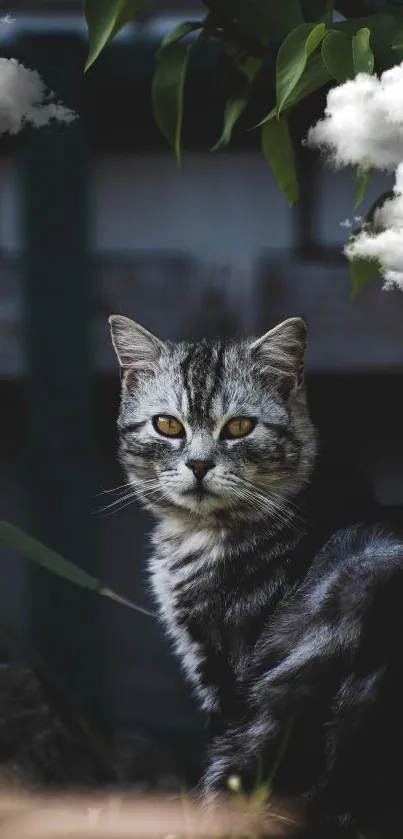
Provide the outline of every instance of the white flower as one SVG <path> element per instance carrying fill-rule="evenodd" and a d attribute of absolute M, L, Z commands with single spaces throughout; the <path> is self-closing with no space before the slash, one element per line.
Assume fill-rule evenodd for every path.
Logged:
<path fill-rule="evenodd" d="M 328 93 L 325 117 L 309 130 L 307 140 L 308 145 L 321 148 L 336 166 L 359 165 L 389 170 L 394 169 L 403 159 L 403 62 L 384 72 L 380 78 L 366 74 L 359 74 L 352 80 L 331 89 Z"/>
<path fill-rule="evenodd" d="M 381 264 L 384 281 L 384 290 L 397 287 L 403 290 L 403 162 L 396 170 L 396 182 L 394 188 L 394 196 L 386 200 L 375 212 L 371 229 L 362 229 L 356 238 L 345 246 L 344 252 L 349 259 L 360 258 L 376 260 Z"/>
<path fill-rule="evenodd" d="M 384 72 L 380 78 L 361 73 L 354 79 L 332 89 L 328 93 L 325 117 L 309 130 L 307 140 L 309 145 L 319 147 L 336 167 L 352 165 L 388 170 L 396 170 L 396 179 L 393 196 L 375 211 L 371 226 L 364 222 L 360 232 L 344 248 L 345 255 L 351 260 L 359 258 L 380 262 L 384 282 L 383 289 L 397 288 L 403 289 L 403 63 Z M 341 226 L 348 226 L 345 221 Z"/>
<path fill-rule="evenodd" d="M 19 132 L 25 123 L 30 123 L 36 127 L 42 127 L 54 119 L 60 122 L 68 123 L 76 118 L 75 113 L 54 100 L 54 94 L 47 92 L 46 87 L 37 71 L 26 68 L 15 59 L 0 58 L 0 134 L 6 133 L 15 134 Z"/>

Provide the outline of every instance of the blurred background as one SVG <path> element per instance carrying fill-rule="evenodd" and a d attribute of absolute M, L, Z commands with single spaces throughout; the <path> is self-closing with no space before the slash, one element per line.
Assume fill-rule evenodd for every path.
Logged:
<path fill-rule="evenodd" d="M 290 211 L 261 155 L 256 135 L 241 125 L 228 152 L 212 154 L 209 150 L 220 134 L 224 95 L 214 76 L 216 48 L 204 44 L 191 59 L 186 90 L 184 135 L 186 150 L 180 170 L 152 119 L 150 89 L 155 52 L 163 35 L 179 20 L 197 19 L 203 9 L 197 0 L 151 0 L 138 23 L 127 26 L 84 78 L 86 40 L 80 0 L 12 0 L 12 24 L 0 24 L 1 53 L 37 70 L 63 103 L 76 110 L 81 118 L 69 128 L 51 127 L 0 139 L 0 518 L 17 524 L 137 603 L 151 609 L 146 572 L 150 519 L 134 504 L 102 511 L 116 496 L 102 493 L 124 483 L 115 456 L 115 430 L 119 385 L 118 369 L 109 341 L 107 318 L 111 312 L 131 316 L 164 339 L 259 334 L 287 316 L 305 314 L 311 334 L 307 365 L 309 394 L 313 415 L 324 436 L 344 451 L 348 450 L 368 474 L 378 499 L 387 505 L 403 505 L 403 414 L 401 395 L 403 364 L 403 293 L 382 291 L 380 282 L 372 283 L 353 301 L 347 262 L 340 252 L 349 232 L 341 223 L 353 215 L 355 185 L 353 171 L 333 172 L 298 142 L 311 122 L 324 111 L 321 96 L 295 118 L 301 188 L 300 203 Z M 0 545 L 0 617 L 30 638 L 86 710 L 112 730 L 139 733 L 169 753 L 173 742 L 185 765 L 195 759 L 202 740 L 202 724 L 177 665 L 156 621 L 80 590 L 35 567 Z M 387 176 L 374 175 L 362 213 L 389 184 Z"/>

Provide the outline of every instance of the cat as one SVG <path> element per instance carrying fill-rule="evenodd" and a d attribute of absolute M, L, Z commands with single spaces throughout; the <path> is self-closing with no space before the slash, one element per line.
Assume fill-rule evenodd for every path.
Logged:
<path fill-rule="evenodd" d="M 308 329 L 302 317 L 290 318 L 256 339 L 187 343 L 164 342 L 128 318 L 116 315 L 110 317 L 112 340 L 121 367 L 122 381 L 118 428 L 120 461 L 135 495 L 156 518 L 149 563 L 151 584 L 163 623 L 208 722 L 209 746 L 202 788 L 207 795 L 227 788 L 229 777 L 236 775 L 247 792 L 269 776 L 275 791 L 305 805 L 305 836 L 400 835 L 401 820 L 399 763 L 403 754 L 403 650 L 403 541 L 386 525 L 373 523 L 369 504 L 367 522 L 357 489 L 348 472 L 335 471 L 319 439 L 309 412 L 304 373 Z"/>

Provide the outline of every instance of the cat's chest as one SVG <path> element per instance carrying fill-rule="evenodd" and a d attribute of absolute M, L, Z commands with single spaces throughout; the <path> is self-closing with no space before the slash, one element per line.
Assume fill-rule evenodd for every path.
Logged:
<path fill-rule="evenodd" d="M 166 623 L 173 623 L 177 629 L 185 628 L 191 639 L 199 644 L 206 643 L 217 648 L 226 622 L 231 603 L 236 597 L 236 592 L 229 592 L 225 572 L 229 558 L 226 544 L 210 531 L 201 531 L 183 535 L 161 533 L 157 531 L 154 537 L 154 554 L 151 561 L 152 585 L 160 607 L 161 614 Z"/>
<path fill-rule="evenodd" d="M 255 549 L 250 552 L 244 551 L 237 557 L 223 541 L 215 539 L 208 533 L 195 533 L 180 539 L 174 531 L 168 535 L 159 529 L 153 535 L 154 551 L 150 559 L 151 583 L 163 622 L 188 677 L 195 687 L 205 709 L 209 710 L 226 701 L 227 694 L 233 696 L 238 687 L 242 688 L 254 645 L 272 612 L 274 591 L 280 591 L 278 583 L 274 582 L 273 571 L 266 563 L 264 554 Z"/>
<path fill-rule="evenodd" d="M 265 578 L 257 578 L 244 570 L 248 567 L 247 557 L 243 556 L 243 562 L 238 563 L 225 543 L 210 538 L 201 532 L 184 539 L 154 540 L 155 552 L 151 561 L 152 581 L 154 592 L 160 607 L 160 613 L 171 634 L 177 636 L 181 630 L 185 630 L 189 639 L 210 654 L 225 651 L 227 658 L 235 660 L 246 646 L 250 646 L 261 622 L 255 622 L 257 608 L 259 619 L 265 614 L 268 601 L 266 597 L 271 587 Z"/>
<path fill-rule="evenodd" d="M 176 625 L 194 629 L 194 640 L 201 641 L 200 633 L 208 622 L 211 634 L 217 633 L 224 620 L 223 593 L 220 583 L 219 563 L 221 558 L 215 548 L 184 555 L 177 550 L 170 555 L 168 547 L 159 545 L 150 562 L 153 589 L 165 620 L 173 619 Z"/>

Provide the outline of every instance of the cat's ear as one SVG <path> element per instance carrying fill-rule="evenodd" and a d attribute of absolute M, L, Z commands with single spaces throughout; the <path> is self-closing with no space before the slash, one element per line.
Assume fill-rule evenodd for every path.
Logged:
<path fill-rule="evenodd" d="M 269 384 L 276 386 L 287 395 L 303 384 L 304 368 L 304 359 L 307 343 L 307 325 L 302 317 L 294 317 L 282 322 L 251 344 L 250 350 L 253 357 L 258 363 L 262 374 Z"/>
<path fill-rule="evenodd" d="M 126 317 L 118 315 L 111 315 L 109 320 L 112 342 L 123 372 L 152 372 L 164 346 L 162 342 L 143 327 Z"/>

